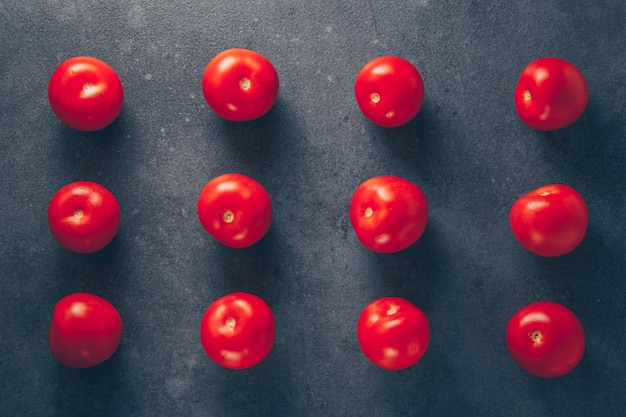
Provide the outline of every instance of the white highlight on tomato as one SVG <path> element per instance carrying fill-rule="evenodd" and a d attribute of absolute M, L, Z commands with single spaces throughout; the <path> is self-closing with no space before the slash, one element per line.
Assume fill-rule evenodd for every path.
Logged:
<path fill-rule="evenodd" d="M 381 244 L 381 245 L 386 243 L 390 241 L 391 237 L 389 234 L 385 233 L 382 234 L 375 237 L 376 244 Z"/>
<path fill-rule="evenodd" d="M 540 120 L 546 120 L 549 118 L 551 111 L 551 106 L 546 105 L 544 108 L 544 110 L 540 116 L 539 117 Z"/>

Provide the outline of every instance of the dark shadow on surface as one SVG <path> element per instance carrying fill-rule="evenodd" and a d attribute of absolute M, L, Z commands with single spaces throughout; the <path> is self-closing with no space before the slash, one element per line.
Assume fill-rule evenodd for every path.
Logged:
<path fill-rule="evenodd" d="M 433 134 L 435 128 L 436 114 L 441 110 L 427 101 L 419 112 L 411 121 L 404 125 L 393 128 L 385 128 L 370 123 L 369 131 L 373 134 L 375 140 L 381 141 L 393 154 L 394 160 L 403 162 L 408 166 L 417 168 L 421 162 L 424 162 L 428 156 Z"/>
<path fill-rule="evenodd" d="M 51 148 L 49 159 L 54 167 L 54 171 L 49 174 L 63 179 L 67 183 L 80 180 L 89 180 L 97 182 L 110 189 L 120 177 L 120 173 L 126 173 L 119 165 L 129 159 L 121 153 L 125 146 L 122 142 L 127 139 L 127 132 L 134 128 L 127 113 L 123 110 L 119 117 L 109 126 L 101 130 L 93 132 L 83 132 L 72 129 L 66 126 L 59 121 L 53 136 L 54 143 Z"/>
<path fill-rule="evenodd" d="M 266 170 L 270 167 L 278 165 L 294 143 L 298 141 L 297 132 L 299 130 L 289 111 L 288 104 L 279 98 L 273 108 L 261 118 L 244 122 L 235 122 L 226 120 L 214 114 L 212 122 L 206 126 L 215 129 L 205 135 L 212 140 L 219 141 L 228 154 L 228 159 L 248 168 L 253 172 Z"/>
<path fill-rule="evenodd" d="M 120 259 L 119 253 L 121 240 L 116 236 L 106 247 L 99 251 L 91 254 L 79 254 L 68 251 L 60 247 L 57 250 L 57 272 L 50 275 L 55 279 L 56 285 L 60 288 L 65 288 L 66 292 L 70 293 L 73 288 L 77 292 L 92 292 L 97 295 L 104 296 L 101 294 L 110 291 L 117 292 L 119 283 Z"/>
<path fill-rule="evenodd" d="M 415 304 L 426 313 L 430 308 L 433 297 L 440 298 L 446 287 L 447 283 L 445 279 L 447 267 L 445 263 L 450 256 L 449 249 L 441 239 L 441 235 L 436 221 L 429 221 L 424 232 L 418 241 L 410 247 L 395 253 L 378 253 L 362 247 L 370 261 L 370 274 L 369 278 L 373 300 L 385 296 L 399 296 L 407 299 Z"/>
<path fill-rule="evenodd" d="M 55 415 L 80 415 L 101 416 L 120 415 L 126 410 L 132 409 L 134 403 L 131 392 L 126 388 L 121 375 L 123 365 L 117 352 L 106 361 L 92 368 L 80 369 L 69 368 L 61 364 L 57 364 L 53 367 L 55 384 L 53 389 L 55 394 L 54 405 L 56 411 Z"/>

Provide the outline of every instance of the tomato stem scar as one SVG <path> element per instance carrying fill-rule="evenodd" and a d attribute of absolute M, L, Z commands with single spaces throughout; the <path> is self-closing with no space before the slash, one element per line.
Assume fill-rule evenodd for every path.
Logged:
<path fill-rule="evenodd" d="M 397 306 L 395 305 L 390 305 L 387 310 L 386 313 L 388 315 L 394 315 L 398 310 Z"/>
<path fill-rule="evenodd" d="M 230 223 L 234 221 L 234 214 L 232 211 L 228 210 L 223 214 L 223 221 L 226 223 Z"/>
<path fill-rule="evenodd" d="M 379 102 L 381 97 L 380 96 L 378 93 L 372 93 L 370 96 L 370 98 L 373 103 L 377 103 Z"/>
<path fill-rule="evenodd" d="M 529 333 L 529 337 L 535 345 L 536 344 L 542 343 L 544 337 L 541 331 L 539 330 L 534 330 Z"/>
<path fill-rule="evenodd" d="M 74 215 L 77 219 L 81 218 L 83 215 L 84 214 L 82 210 L 78 209 L 76 211 L 75 209 Z"/>
<path fill-rule="evenodd" d="M 370 207 L 368 207 L 365 211 L 365 217 L 369 218 L 370 217 L 373 215 L 373 209 Z"/>
<path fill-rule="evenodd" d="M 236 326 L 236 322 L 235 318 L 231 317 L 227 319 L 226 322 L 225 322 L 228 327 L 232 329 Z"/>
<path fill-rule="evenodd" d="M 251 83 L 249 79 L 244 77 L 244 78 L 241 79 L 239 83 L 241 89 L 245 91 L 249 89 L 251 87 Z"/>
<path fill-rule="evenodd" d="M 524 93 L 524 100 L 528 101 L 529 100 L 530 100 L 532 96 L 531 95 L 530 91 L 526 90 Z"/>

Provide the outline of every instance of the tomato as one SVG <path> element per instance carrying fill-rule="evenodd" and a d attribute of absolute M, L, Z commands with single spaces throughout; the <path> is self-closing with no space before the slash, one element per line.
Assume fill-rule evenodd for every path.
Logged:
<path fill-rule="evenodd" d="M 277 99 L 279 88 L 278 74 L 270 61 L 262 55 L 254 51 L 240 48 L 233 48 L 221 52 L 210 61 L 206 67 L 202 79 L 202 89 L 207 103 L 217 115 L 231 121 L 247 121 L 259 118 L 267 113 L 272 107 Z"/>
<path fill-rule="evenodd" d="M 374 363 L 382 368 L 389 370 L 400 370 L 408 367 L 420 360 L 426 351 L 430 340 L 430 326 L 426 315 L 412 303 L 405 299 L 398 297 L 384 297 L 376 300 L 364 308 L 359 318 L 357 326 L 357 336 L 359 344 L 365 356 Z"/>
<path fill-rule="evenodd" d="M 514 98 L 516 109 L 519 116 L 527 125 L 535 129 L 546 131 L 557 130 L 565 127 L 576 121 L 583 113 L 587 105 L 589 95 L 587 82 L 582 73 L 575 65 L 563 59 L 554 57 L 545 57 L 532 61 L 523 70 L 516 87 Z"/>
<path fill-rule="evenodd" d="M 420 73 L 410 62 L 402 58 L 393 56 L 383 56 L 374 59 L 367 63 L 359 72 L 356 78 L 354 89 L 357 102 L 364 115 L 372 122 L 383 127 L 396 127 L 406 124 L 416 116 L 423 105 L 425 93 L 423 81 Z"/>
<path fill-rule="evenodd" d="M 545 257 L 554 257 L 563 255 L 572 251 L 581 243 L 586 233 L 588 222 L 588 212 L 586 204 L 580 194 L 571 187 L 561 184 L 552 184 L 540 187 L 518 198 L 513 205 L 510 212 L 510 223 L 512 231 L 517 240 L 528 250 L 537 255 Z"/>
<path fill-rule="evenodd" d="M 94 131 L 102 129 L 110 125 L 119 115 L 122 109 L 124 93 L 121 81 L 114 69 L 104 62 L 96 58 L 84 56 L 78 56 L 62 62 L 54 71 L 49 81 L 48 94 L 50 104 L 57 117 L 69 127 L 82 131 Z"/>
<path fill-rule="evenodd" d="M 560 304 L 552 302 L 536 302 L 521 309 L 513 315 L 509 322 L 506 333 L 506 342 L 510 353 L 515 362 L 523 369 L 533 375 L 544 378 L 553 378 L 562 376 L 573 370 L 581 360 L 584 352 L 586 340 L 582 326 L 578 319 L 572 311 Z"/>
<path fill-rule="evenodd" d="M 276 330 L 275 318 L 270 308 L 262 299 L 255 295 L 242 292 L 237 292 L 222 297 L 213 302 L 206 311 L 201 321 L 200 336 L 203 347 L 209 357 L 218 364 L 224 367 L 232 369 L 245 369 L 258 364 L 269 354 L 275 342 Z"/>
<path fill-rule="evenodd" d="M 48 208 L 48 222 L 52 235 L 59 244 L 66 249 L 74 252 L 83 254 L 96 252 L 102 249 L 111 242 L 118 230 L 120 222 L 120 207 L 114 195 L 102 185 L 89 181 L 78 181 L 66 185 L 56 192 L 51 201 Z"/>
<path fill-rule="evenodd" d="M 385 253 L 397 252 L 407 248 L 416 242 L 424 232 L 427 223 L 428 213 L 428 206 L 426 198 L 421 189 L 407 180 L 394 176 L 385 175 L 371 178 L 361 184 L 356 190 L 353 195 L 350 207 L 350 220 L 358 238 L 364 246 L 374 251 Z"/>
<path fill-rule="evenodd" d="M 221 175 L 208 182 L 201 192 L 198 201 L 197 210 L 200 222 L 206 231 L 217 240 L 225 245 L 235 248 L 243 248 L 252 245 L 260 240 L 268 231 L 272 223 L 273 209 L 271 199 L 267 191 L 255 180 L 245 175 L 236 173 L 230 173 Z"/>
<path fill-rule="evenodd" d="M 49 333 L 49 343 L 52 354 L 60 363 L 73 368 L 87 368 L 100 364 L 112 356 L 117 349 L 121 341 L 123 325 L 121 317 L 116 308 L 106 300 L 98 296 L 86 293 L 74 293 L 63 298 L 55 305 Z"/>

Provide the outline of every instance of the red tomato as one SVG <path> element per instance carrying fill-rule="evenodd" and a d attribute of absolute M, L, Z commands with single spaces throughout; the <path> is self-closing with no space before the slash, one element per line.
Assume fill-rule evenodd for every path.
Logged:
<path fill-rule="evenodd" d="M 563 128 L 573 123 L 582 115 L 587 105 L 589 93 L 587 83 L 581 71 L 571 63 L 560 58 L 548 57 L 534 60 L 524 68 L 516 87 L 514 99 L 516 108 L 520 118 L 529 126 L 538 130 L 549 131 Z"/>
<path fill-rule="evenodd" d="M 405 299 L 398 297 L 388 297 L 378 299 L 366 306 L 362 312 L 358 321 L 357 330 L 358 341 L 365 356 L 378 366 L 390 370 L 398 370 L 406 368 L 416 363 L 426 352 L 430 338 L 430 327 L 429 322 L 425 314 L 413 304 Z"/>
<path fill-rule="evenodd" d="M 114 69 L 104 62 L 93 57 L 79 56 L 67 60 L 60 64 L 53 73 L 50 80 L 48 90 L 49 101 L 52 109 L 59 119 L 71 128 L 83 131 L 94 131 L 102 129 L 111 124 L 119 115 L 122 109 L 124 92 L 121 81 Z"/>
<path fill-rule="evenodd" d="M 200 336 L 203 347 L 209 357 L 218 364 L 224 367 L 232 369 L 245 369 L 258 364 L 268 355 L 274 344 L 276 332 L 275 318 L 269 306 L 259 297 L 248 293 L 238 292 L 221 297 L 210 305 L 203 316 L 200 329 Z"/>
<path fill-rule="evenodd" d="M 540 187 L 522 196 L 514 203 L 510 212 L 510 225 L 516 239 L 528 250 L 537 255 L 547 257 L 554 257 L 563 255 L 575 249 L 582 241 L 586 233 L 588 222 L 588 212 L 587 207 L 583 199 L 577 191 L 568 186 L 560 184 L 553 184 Z"/>
<path fill-rule="evenodd" d="M 259 118 L 267 113 L 272 107 L 276 101 L 279 89 L 279 81 L 277 72 L 271 62 L 261 54 L 247 49 L 235 48 L 221 52 L 213 58 L 206 67 L 202 79 L 202 87 L 205 99 L 214 112 L 225 119 L 233 121 L 247 121 Z"/>
<path fill-rule="evenodd" d="M 572 311 L 562 305 L 552 302 L 537 302 L 523 308 L 513 315 L 508 325 L 506 333 L 506 342 L 510 353 L 515 362 L 523 369 L 533 375 L 544 378 L 552 378 L 559 377 L 568 373 L 574 369 L 582 358 L 585 347 L 585 334 L 579 321 Z"/>
<path fill-rule="evenodd" d="M 48 209 L 48 222 L 52 235 L 60 245 L 68 250 L 78 253 L 92 253 L 102 249 L 111 242 L 118 230 L 120 222 L 120 208 L 116 199 L 111 192 L 101 185 L 88 181 L 79 181 L 65 185 L 53 196 Z"/>
<path fill-rule="evenodd" d="M 361 69 L 356 78 L 354 89 L 357 102 L 364 115 L 372 122 L 383 127 L 396 127 L 406 124 L 417 115 L 423 104 L 425 94 L 423 80 L 418 70 L 408 61 L 402 58 L 393 56 L 383 56 L 372 60 Z"/>
<path fill-rule="evenodd" d="M 245 175 L 236 173 L 230 173 L 221 175 L 208 182 L 201 192 L 198 201 L 197 209 L 200 222 L 207 232 L 223 244 L 235 248 L 241 248 L 249 246 L 259 241 L 268 231 L 272 223 L 273 209 L 271 199 L 266 190 L 255 180 Z"/>
<path fill-rule="evenodd" d="M 397 252 L 407 248 L 416 242 L 425 230 L 428 216 L 428 205 L 424 193 L 414 184 L 404 179 L 394 176 L 378 176 L 369 179 L 360 185 L 356 190 L 353 195 L 350 207 L 350 219 L 357 236 L 363 245 L 372 250 L 385 253 Z"/>
<path fill-rule="evenodd" d="M 74 293 L 61 299 L 55 306 L 49 334 L 49 342 L 52 353 L 57 360 L 68 367 L 79 368 L 86 368 L 100 364 L 112 356 L 117 349 L 121 341 L 123 324 L 120 315 L 114 306 L 102 298 L 95 295 L 84 293 Z"/>

